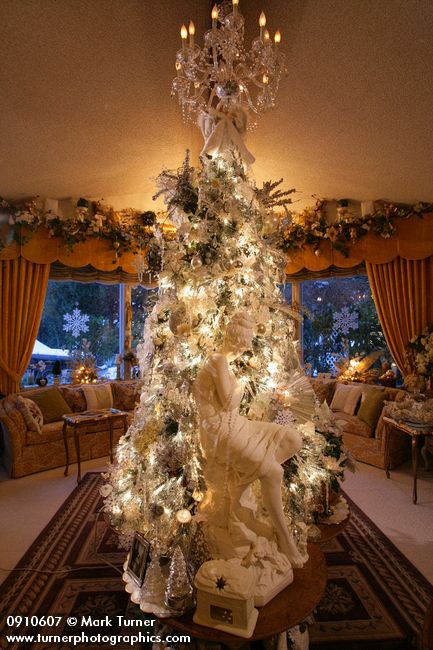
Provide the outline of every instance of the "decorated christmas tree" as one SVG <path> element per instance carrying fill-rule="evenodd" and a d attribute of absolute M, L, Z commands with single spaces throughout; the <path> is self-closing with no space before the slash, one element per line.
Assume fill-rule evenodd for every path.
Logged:
<path fill-rule="evenodd" d="M 252 179 L 247 164 L 251 159 L 242 140 L 252 99 L 240 79 L 242 71 L 233 67 L 227 79 L 228 62 L 238 58 L 243 66 L 255 65 L 262 84 L 255 105 L 258 112 L 271 105 L 283 66 L 277 38 L 274 47 L 261 35 L 248 56 L 243 49 L 243 20 L 234 2 L 234 11 L 218 13 L 213 29 L 205 35 L 205 49 L 213 55 L 207 93 L 186 72 L 188 64 L 207 66 L 194 42 L 178 53 L 174 88 L 187 112 L 199 114 L 206 141 L 198 169 L 191 166 L 188 154 L 178 171 L 165 171 L 159 176 L 157 196 L 164 196 L 169 220 L 176 228 L 170 237 L 162 227 L 155 225 L 155 239 L 149 251 L 148 262 L 159 278 L 159 294 L 145 325 L 139 360 L 143 384 L 139 406 L 127 434 L 120 440 L 104 491 L 106 510 L 127 545 L 139 530 L 152 544 L 151 556 L 172 556 L 175 548 L 180 548 L 192 573 L 204 560 L 225 555 L 214 539 L 216 530 L 223 536 L 233 512 L 233 490 L 239 490 L 239 510 L 254 512 L 256 539 L 274 539 L 279 553 L 285 552 L 282 536 L 271 524 L 280 516 L 272 507 L 281 498 L 285 514 L 284 526 L 293 540 L 292 566 L 300 566 L 306 559 L 306 541 L 310 524 L 329 507 L 329 494 L 337 489 L 346 457 L 326 406 L 320 406 L 300 365 L 295 334 L 295 319 L 300 316 L 285 303 L 280 287 L 285 281 L 285 256 L 272 244 L 283 221 L 289 219 L 290 193 L 279 189 L 280 183 L 267 183 L 259 190 Z M 222 384 L 235 386 L 229 394 L 229 403 L 206 412 L 206 370 L 212 382 L 212 364 L 227 375 Z M 271 456 L 284 463 L 284 480 L 273 484 L 270 499 L 263 459 Z M 235 322 L 252 334 L 237 350 L 227 351 L 226 339 Z M 277 457 L 285 435 L 297 441 L 291 453 Z M 251 471 L 247 481 L 242 465 L 243 453 Z M 255 543 L 250 546 L 240 558 L 247 564 Z M 225 59 L 224 80 L 218 83 L 217 73 Z M 258 441 L 251 452 L 250 438 Z M 214 404 L 222 399 L 215 391 Z"/>

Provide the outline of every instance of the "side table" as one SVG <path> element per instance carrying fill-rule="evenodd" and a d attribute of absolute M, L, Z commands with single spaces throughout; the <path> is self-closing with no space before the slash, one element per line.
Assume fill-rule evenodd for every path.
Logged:
<path fill-rule="evenodd" d="M 416 427 L 406 422 L 399 422 L 389 417 L 384 417 L 383 420 L 385 427 L 385 469 L 387 478 L 390 478 L 389 466 L 390 448 L 390 437 L 392 429 L 396 429 L 410 436 L 411 436 L 412 456 L 413 488 L 413 503 L 417 504 L 417 476 L 418 466 L 419 444 L 420 436 L 433 436 L 433 428 Z"/>
<path fill-rule="evenodd" d="M 113 462 L 113 453 L 112 446 L 114 422 L 119 420 L 123 421 L 124 434 L 127 430 L 127 421 L 128 413 L 117 409 L 103 409 L 96 411 L 87 411 L 63 415 L 63 426 L 62 430 L 66 456 L 66 465 L 64 475 L 67 476 L 69 467 L 69 452 L 67 434 L 67 426 L 73 427 L 73 432 L 78 466 L 77 483 L 81 482 L 80 433 L 90 433 L 93 431 L 86 431 L 87 428 L 105 421 L 108 423 L 109 435 L 109 442 L 110 462 Z"/>
<path fill-rule="evenodd" d="M 189 612 L 177 618 L 160 619 L 163 624 L 192 637 L 218 643 L 231 650 L 245 649 L 253 646 L 255 641 L 271 638 L 295 626 L 309 616 L 319 602 L 324 593 L 327 577 L 327 570 L 324 555 L 317 544 L 308 544 L 309 561 L 300 569 L 294 569 L 294 581 L 263 607 L 259 608 L 259 617 L 252 637 L 248 639 L 242 638 L 213 628 L 201 626 L 192 620 L 193 613 Z"/>

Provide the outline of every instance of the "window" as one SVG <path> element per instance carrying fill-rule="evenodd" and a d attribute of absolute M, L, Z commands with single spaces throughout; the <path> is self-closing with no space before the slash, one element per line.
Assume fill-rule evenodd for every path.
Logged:
<path fill-rule="evenodd" d="M 60 381 L 67 384 L 71 381 L 74 368 L 77 364 L 78 359 L 86 360 L 94 364 L 98 378 L 115 378 L 116 374 L 115 358 L 119 348 L 119 284 L 109 284 L 49 281 L 42 318 L 31 362 L 23 380 L 23 384 L 32 384 L 44 377 L 51 384 L 54 378 L 53 373 L 60 365 Z M 56 368 L 54 364 L 59 361 Z"/>
<path fill-rule="evenodd" d="M 379 321 L 371 293 L 367 276 L 334 278 L 306 281 L 302 283 L 302 303 L 305 310 L 303 329 L 303 343 L 304 363 L 312 365 L 312 374 L 323 372 L 337 374 L 339 364 L 359 356 L 365 357 L 371 355 L 376 358 L 374 367 L 379 367 L 382 361 L 392 362 Z"/>

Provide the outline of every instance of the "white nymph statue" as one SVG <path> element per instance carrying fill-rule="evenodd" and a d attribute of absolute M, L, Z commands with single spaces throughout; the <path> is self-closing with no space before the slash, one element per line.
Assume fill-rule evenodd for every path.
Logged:
<path fill-rule="evenodd" d="M 230 363 L 251 347 L 254 323 L 248 312 L 241 311 L 234 314 L 227 326 L 224 341 L 219 351 L 210 355 L 199 372 L 194 385 L 194 392 L 198 413 L 201 443 L 205 458 L 204 474 L 207 487 L 206 495 L 200 506 L 200 513 L 203 517 L 206 538 L 213 557 L 225 559 L 240 558 L 244 566 L 255 566 L 257 574 L 256 605 L 263 605 L 293 580 L 292 567 L 301 567 L 306 559 L 298 550 L 288 527 L 283 510 L 281 492 L 283 474 L 282 463 L 294 455 L 302 446 L 302 438 L 293 426 L 250 420 L 239 414 L 239 407 L 243 394 L 243 387 L 230 368 Z M 256 480 L 260 481 L 261 501 L 257 502 L 251 487 Z"/>

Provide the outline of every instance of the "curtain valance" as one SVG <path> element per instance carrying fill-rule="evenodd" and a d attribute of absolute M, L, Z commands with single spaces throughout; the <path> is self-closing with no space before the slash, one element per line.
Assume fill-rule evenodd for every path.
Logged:
<path fill-rule="evenodd" d="M 31 234 L 31 240 L 21 245 L 15 242 L 0 251 L 0 259 L 11 260 L 21 257 L 28 261 L 39 264 L 51 264 L 55 262 L 59 262 L 68 267 L 79 268 L 90 265 L 95 269 L 101 271 L 114 271 L 119 267 L 127 273 L 137 275 L 137 256 L 127 252 L 117 259 L 115 253 L 108 242 L 101 239 L 89 239 L 84 242 L 75 244 L 73 250 L 69 251 L 60 238 L 49 237 L 45 228 Z"/>

